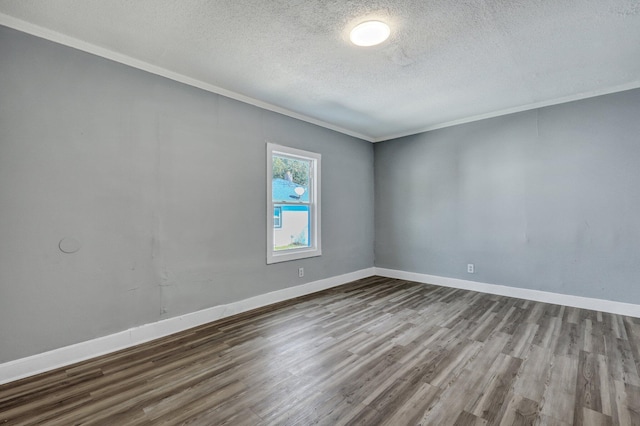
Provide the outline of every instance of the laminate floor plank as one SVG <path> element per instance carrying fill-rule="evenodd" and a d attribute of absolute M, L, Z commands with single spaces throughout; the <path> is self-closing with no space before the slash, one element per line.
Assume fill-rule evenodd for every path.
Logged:
<path fill-rule="evenodd" d="M 493 424 L 498 424 L 501 426 L 517 426 L 534 425 L 539 419 L 538 415 L 539 409 L 538 403 L 532 400 L 515 393 L 504 409 L 505 414 L 501 418 L 499 423 L 493 422 Z"/>
<path fill-rule="evenodd" d="M 518 373 L 518 378 L 514 384 L 514 392 L 518 395 L 520 395 L 534 401 L 542 401 L 544 395 L 551 382 L 551 375 L 553 364 L 553 355 L 551 351 L 540 347 L 536 345 L 531 345 L 528 353 Z"/>
<path fill-rule="evenodd" d="M 500 361 L 499 370 L 488 383 L 484 390 L 484 394 L 478 403 L 473 413 L 477 416 L 486 419 L 491 425 L 502 418 L 507 406 L 504 402 L 509 401 L 508 395 L 512 390 L 512 386 L 522 362 L 520 358 L 515 358 L 501 354 Z"/>
<path fill-rule="evenodd" d="M 577 357 L 571 357 L 558 355 L 554 355 L 552 361 L 552 367 L 549 386 L 548 386 L 541 402 L 542 408 L 541 413 L 567 423 L 574 424 L 575 399 L 577 376 L 578 378 L 578 362 Z"/>
<path fill-rule="evenodd" d="M 426 424 L 421 421 L 425 414 L 438 398 L 442 390 L 439 388 L 423 382 L 420 382 L 417 387 L 412 387 L 408 393 L 403 395 L 401 405 L 390 409 L 387 406 L 377 411 L 381 413 L 380 417 L 376 420 L 376 424 L 391 425 Z"/>
<path fill-rule="evenodd" d="M 260 425 L 501 425 L 640 425 L 640 319 L 620 315 L 372 276 L 345 285 L 233 316 L 130 348 L 0 386 L 0 425 Z"/>

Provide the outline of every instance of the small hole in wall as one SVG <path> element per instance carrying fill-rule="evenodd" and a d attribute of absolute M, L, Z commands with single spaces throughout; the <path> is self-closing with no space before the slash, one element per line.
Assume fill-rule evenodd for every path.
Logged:
<path fill-rule="evenodd" d="M 64 253 L 70 254 L 76 252 L 80 249 L 81 245 L 79 241 L 77 239 L 73 238 L 64 238 L 60 240 L 59 245 L 59 249 Z"/>

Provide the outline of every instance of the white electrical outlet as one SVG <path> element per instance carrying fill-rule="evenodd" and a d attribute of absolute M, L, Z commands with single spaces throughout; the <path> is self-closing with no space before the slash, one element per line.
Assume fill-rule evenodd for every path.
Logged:
<path fill-rule="evenodd" d="M 467 267 L 467 272 L 470 273 L 474 273 L 475 271 L 475 269 L 474 264 L 468 264 Z"/>
<path fill-rule="evenodd" d="M 300 277 L 304 277 L 304 268 L 300 267 L 299 269 L 298 267 L 298 276 Z"/>

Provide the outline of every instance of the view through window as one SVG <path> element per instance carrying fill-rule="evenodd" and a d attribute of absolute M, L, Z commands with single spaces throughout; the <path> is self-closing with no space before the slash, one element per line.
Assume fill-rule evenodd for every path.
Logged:
<path fill-rule="evenodd" d="M 290 260 L 320 255 L 319 214 L 319 176 L 320 154 L 313 153 L 272 144 L 268 144 L 268 181 L 269 203 L 268 210 L 269 214 L 268 263 Z"/>

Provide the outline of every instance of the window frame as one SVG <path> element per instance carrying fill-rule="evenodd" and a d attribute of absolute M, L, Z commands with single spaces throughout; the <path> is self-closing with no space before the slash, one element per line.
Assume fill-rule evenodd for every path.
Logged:
<path fill-rule="evenodd" d="M 321 242 L 321 154 L 267 142 L 266 146 L 267 158 L 267 169 L 266 173 L 267 181 L 267 264 L 271 264 L 313 257 L 322 256 Z M 309 201 L 280 201 L 273 203 L 273 154 L 291 158 L 297 158 L 311 162 L 309 177 Z M 274 233 L 276 228 L 274 222 L 274 212 L 275 204 L 286 205 L 309 205 L 309 238 L 311 246 L 298 249 L 274 250 Z M 280 229 L 281 229 L 284 218 L 281 213 L 280 220 Z"/>

